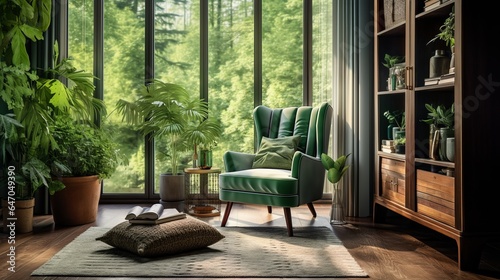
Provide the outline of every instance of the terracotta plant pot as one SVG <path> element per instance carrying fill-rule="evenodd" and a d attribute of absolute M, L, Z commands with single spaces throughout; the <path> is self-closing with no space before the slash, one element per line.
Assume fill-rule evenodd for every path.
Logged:
<path fill-rule="evenodd" d="M 23 200 L 16 199 L 14 204 L 15 208 L 12 212 L 9 209 L 9 204 L 7 199 L 2 199 L 2 205 L 3 227 L 3 232 L 7 233 L 14 230 L 17 233 L 28 233 L 33 231 L 33 211 L 35 203 L 35 198 Z M 7 218 L 16 218 L 16 220 L 10 220 Z M 10 215 L 11 212 L 15 215 Z M 8 226 L 12 224 L 12 227 Z"/>
<path fill-rule="evenodd" d="M 99 178 L 96 174 L 95 176 L 71 177 L 66 177 L 56 178 L 66 186 L 63 190 L 57 192 L 51 196 L 51 208 L 55 224 L 67 226 L 80 225 L 94 222 L 96 220 L 97 216 L 99 200 L 101 192 L 101 186 Z"/>

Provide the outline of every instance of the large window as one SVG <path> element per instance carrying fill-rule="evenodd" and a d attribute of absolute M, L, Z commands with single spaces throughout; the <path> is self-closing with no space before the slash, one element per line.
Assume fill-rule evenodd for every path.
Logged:
<path fill-rule="evenodd" d="M 108 115 L 101 125 L 110 131 L 116 142 L 120 144 L 120 151 L 129 162 L 120 166 L 111 178 L 104 180 L 104 193 L 138 193 L 143 194 L 145 190 L 144 138 L 121 122 L 121 117 L 114 112 L 116 102 L 121 98 L 127 99 L 134 98 L 144 83 L 144 44 L 145 40 L 144 15 L 144 6 L 143 2 L 115 1 L 105 1 L 104 28 L 104 56 L 103 97 L 108 110 Z M 69 33 L 69 55 L 74 58 L 79 68 L 91 72 L 94 68 L 93 62 L 94 28 L 94 1 L 76 0 L 69 1 Z"/>
<path fill-rule="evenodd" d="M 313 2 L 313 20 L 312 24 L 313 30 L 312 39 L 313 37 L 312 48 L 312 96 L 313 106 L 324 102 L 332 103 L 333 69 L 333 26 L 332 22 L 333 8 L 333 1 L 329 0 L 317 0 Z M 332 193 L 334 184 L 326 183 L 324 193 Z M 329 150 L 328 154 L 332 155 L 333 145 L 329 145 Z M 333 136 L 333 123 L 332 121 L 331 134 Z"/>
<path fill-rule="evenodd" d="M 210 111 L 218 118 L 224 129 L 224 136 L 218 142 L 213 152 L 214 166 L 222 168 L 223 164 L 222 158 L 224 151 L 231 150 L 245 152 L 253 152 L 253 125 L 251 114 L 254 107 L 254 12 L 252 1 L 244 0 L 226 0 L 222 1 L 212 1 L 208 8 L 209 19 L 208 42 L 209 64 L 208 70 L 209 100 Z"/>
<path fill-rule="evenodd" d="M 119 168 L 112 178 L 106 179 L 104 183 L 104 195 L 121 195 L 126 194 L 130 197 L 157 198 L 159 173 L 168 172 L 169 154 L 163 139 L 154 139 L 154 149 L 148 149 L 144 138 L 124 124 L 114 110 L 118 98 L 133 100 L 145 83 L 146 70 L 151 69 L 154 77 L 163 81 L 182 85 L 191 93 L 207 100 L 211 115 L 217 118 L 223 127 L 225 133 L 214 148 L 214 166 L 223 168 L 222 154 L 228 150 L 253 152 L 254 146 L 252 112 L 256 103 L 274 107 L 301 106 L 304 100 L 313 100 L 311 106 L 327 100 L 331 89 L 331 54 L 332 2 L 325 0 L 306 1 L 302 0 L 214 0 L 200 1 L 178 0 L 155 0 L 151 11 L 144 6 L 151 0 L 134 1 L 114 0 L 104 1 L 104 11 L 103 61 L 93 61 L 94 31 L 93 17 L 95 1 L 75 0 L 69 1 L 69 54 L 77 60 L 80 68 L 90 71 L 100 64 L 103 69 L 103 97 L 108 109 L 109 115 L 102 125 L 111 130 L 129 163 Z M 312 70 L 304 66 L 306 29 L 304 23 L 310 18 L 304 15 L 305 5 L 313 5 L 313 37 Z M 154 62 L 151 66 L 146 56 L 148 32 L 154 34 Z M 191 166 L 192 151 L 186 151 L 182 158 L 184 166 Z M 308 92 L 304 83 L 304 76 L 313 77 L 312 92 Z M 154 164 L 147 164 L 148 153 L 153 152 Z M 154 26 L 146 23 L 150 17 L 154 17 Z"/>
<path fill-rule="evenodd" d="M 200 31 L 199 16 L 200 14 L 198 1 L 156 1 L 154 15 L 155 29 L 154 27 L 155 61 L 155 78 L 170 83 L 178 84 L 184 87 L 193 95 L 200 96 L 200 67 Z M 159 193 L 159 182 L 160 174 L 171 173 L 170 151 L 168 150 L 166 141 L 171 141 L 168 136 L 155 140 L 154 171 L 155 193 Z M 194 149 L 183 150 L 179 147 L 180 152 L 179 159 L 181 167 L 191 167 Z"/>
<path fill-rule="evenodd" d="M 262 104 L 274 108 L 278 108 L 294 106 L 301 106 L 303 98 L 303 46 L 304 42 L 303 25 L 303 3 L 306 1 L 300 0 L 290 0 L 286 1 L 262 1 Z"/>

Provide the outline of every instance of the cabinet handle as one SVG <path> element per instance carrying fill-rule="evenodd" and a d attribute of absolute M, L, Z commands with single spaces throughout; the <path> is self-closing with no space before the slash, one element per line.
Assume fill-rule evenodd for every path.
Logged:
<path fill-rule="evenodd" d="M 409 90 L 413 90 L 412 77 L 412 70 L 413 70 L 411 66 L 406 66 L 406 73 L 407 85 L 407 89 Z"/>
<path fill-rule="evenodd" d="M 391 190 L 396 191 L 397 191 L 398 184 L 397 179 L 393 178 L 392 177 L 390 181 L 391 189 Z"/>
<path fill-rule="evenodd" d="M 396 188 L 398 187 L 398 182 L 397 179 L 395 183 L 394 180 L 391 180 L 391 187 Z"/>

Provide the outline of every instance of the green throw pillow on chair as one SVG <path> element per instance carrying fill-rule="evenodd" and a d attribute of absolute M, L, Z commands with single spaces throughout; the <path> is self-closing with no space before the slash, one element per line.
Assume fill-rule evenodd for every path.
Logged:
<path fill-rule="evenodd" d="M 301 138 L 300 134 L 295 136 L 291 136 L 278 138 L 272 138 L 262 137 L 261 143 L 259 148 L 257 152 L 253 163 L 252 168 L 268 168 L 285 169 L 290 170 L 293 156 L 299 144 Z"/>

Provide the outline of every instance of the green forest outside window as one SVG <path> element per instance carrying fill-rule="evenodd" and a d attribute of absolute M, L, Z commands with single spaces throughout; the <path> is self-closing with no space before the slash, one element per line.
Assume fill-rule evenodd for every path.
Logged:
<path fill-rule="evenodd" d="M 210 111 L 224 127 L 224 135 L 213 149 L 214 166 L 223 168 L 222 155 L 227 149 L 253 153 L 253 123 L 251 115 L 256 100 L 261 99 L 262 104 L 272 107 L 301 106 L 304 94 L 311 94 L 313 105 L 329 100 L 331 89 L 332 53 L 331 48 L 332 32 L 332 3 L 328 0 L 313 1 L 313 46 L 312 61 L 313 93 L 307 93 L 303 86 L 304 72 L 311 69 L 304 69 L 304 4 L 309 0 L 290 0 L 284 1 L 264 0 L 260 1 L 262 25 L 262 46 L 255 44 L 255 2 L 248 0 L 209 0 L 207 13 L 208 23 L 208 41 L 200 40 L 200 29 L 201 15 L 200 1 L 164 1 L 156 0 L 154 13 L 155 21 L 154 31 L 155 45 L 154 67 L 155 77 L 161 80 L 182 85 L 193 94 L 201 95 L 200 55 L 203 41 L 208 45 L 208 99 Z M 145 25 L 145 1 L 108 0 L 104 2 L 104 57 L 103 96 L 109 115 L 102 125 L 111 130 L 122 151 L 128 159 L 128 165 L 121 166 L 113 176 L 104 182 L 104 194 L 133 194 L 142 195 L 146 193 L 145 150 L 144 138 L 129 128 L 114 111 L 116 101 L 121 98 L 133 100 L 144 83 L 145 63 L 145 28 L 152 28 Z M 73 0 L 68 2 L 69 18 L 69 55 L 74 58 L 77 67 L 93 71 L 93 30 L 94 0 Z M 160 173 L 168 172 L 168 152 L 162 139 L 157 139 L 155 143 L 154 178 L 155 183 Z M 191 166 L 192 151 L 186 151 L 182 161 L 187 168 Z M 261 68 L 256 68 L 255 53 L 258 48 L 262 55 Z M 261 96 L 257 97 L 254 89 L 256 77 L 262 85 Z M 153 193 L 158 193 L 158 187 L 151 186 Z M 261 73 L 255 73 L 255 69 L 260 69 Z"/>

